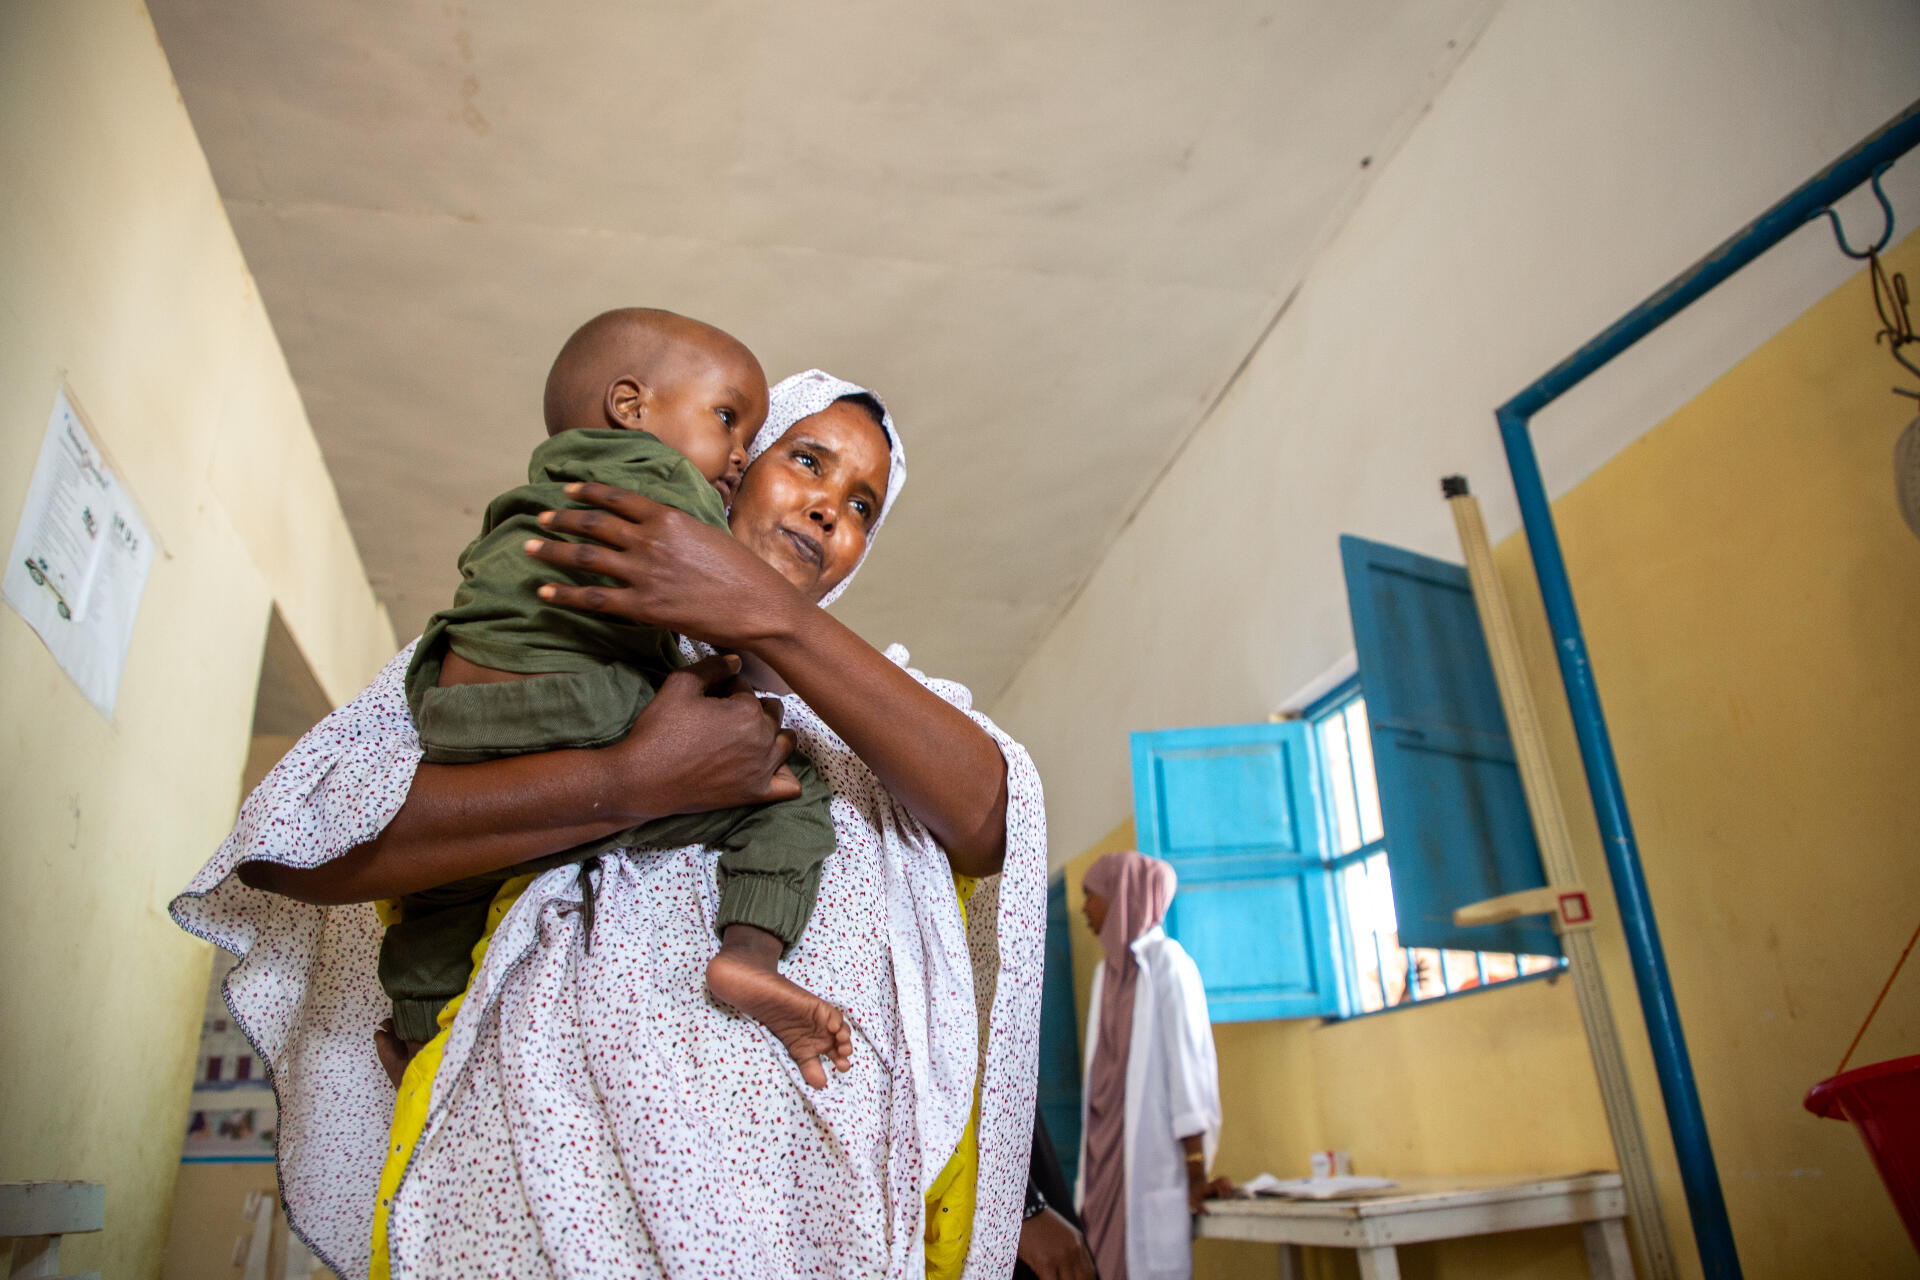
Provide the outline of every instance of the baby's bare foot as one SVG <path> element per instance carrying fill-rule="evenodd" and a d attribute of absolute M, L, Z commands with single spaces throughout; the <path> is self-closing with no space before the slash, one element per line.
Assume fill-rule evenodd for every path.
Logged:
<path fill-rule="evenodd" d="M 852 1039 L 844 1012 L 790 981 L 778 972 L 779 940 L 759 930 L 752 931 L 773 945 L 747 943 L 735 934 L 752 926 L 728 925 L 720 952 L 710 961 L 707 971 L 708 990 L 717 998 L 765 1026 L 779 1038 L 799 1066 L 803 1078 L 814 1088 L 825 1088 L 829 1080 L 819 1058 L 827 1056 L 839 1073 L 849 1069 Z"/>

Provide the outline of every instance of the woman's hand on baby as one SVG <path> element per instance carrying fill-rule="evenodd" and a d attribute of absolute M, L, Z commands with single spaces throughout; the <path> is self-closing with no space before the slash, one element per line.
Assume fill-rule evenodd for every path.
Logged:
<path fill-rule="evenodd" d="M 541 514 L 540 524 L 555 532 L 591 541 L 528 540 L 528 554 L 549 564 L 613 578 L 622 586 L 551 584 L 540 588 L 541 599 L 564 607 L 605 614 L 670 630 L 725 648 L 746 648 L 767 629 L 754 621 L 760 605 L 797 594 L 784 577 L 722 530 L 630 491 L 594 482 L 568 485 L 569 496 L 590 506 L 584 509 L 557 509 Z"/>
<path fill-rule="evenodd" d="M 667 676 L 653 700 L 640 713 L 626 739 L 599 752 L 616 769 L 613 784 L 637 813 L 652 816 L 706 811 L 738 805 L 795 798 L 801 793 L 799 783 L 785 763 L 793 748 L 793 733 L 781 727 L 781 702 L 758 698 L 739 675 L 739 658 L 717 654 Z"/>

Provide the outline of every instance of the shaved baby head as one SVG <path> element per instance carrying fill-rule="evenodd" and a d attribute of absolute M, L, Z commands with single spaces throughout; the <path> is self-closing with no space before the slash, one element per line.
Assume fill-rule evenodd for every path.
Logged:
<path fill-rule="evenodd" d="M 668 311 L 647 308 L 623 308 L 606 312 L 586 322 L 567 340 L 552 365 L 544 392 L 544 418 L 550 435 L 569 429 L 620 426 L 608 418 L 608 388 L 625 379 L 661 394 L 670 394 L 690 381 L 703 380 L 730 387 L 744 399 L 758 404 L 764 416 L 767 394 L 765 378 L 757 360 L 746 346 L 717 327 Z"/>

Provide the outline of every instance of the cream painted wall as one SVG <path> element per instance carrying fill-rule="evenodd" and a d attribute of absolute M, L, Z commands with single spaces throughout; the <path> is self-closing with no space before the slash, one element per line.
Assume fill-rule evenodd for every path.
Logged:
<path fill-rule="evenodd" d="M 97 438 L 144 511 L 159 547 L 112 722 L 92 710 L 16 613 L 0 608 L 0 714 L 9 731 L 0 749 L 0 899 L 15 905 L 0 939 L 0 1071 L 0 1178 L 87 1179 L 107 1184 L 107 1231 L 69 1242 L 62 1265 L 121 1277 L 158 1274 L 210 952 L 170 924 L 164 906 L 219 841 L 235 811 L 270 605 L 276 603 L 323 688 L 336 702 L 356 690 L 394 649 L 390 625 L 375 602 L 270 326 L 239 251 L 145 11 L 139 4 L 19 2 L 0 8 L 0 512 L 9 544 L 59 380 L 68 381 Z"/>
<path fill-rule="evenodd" d="M 1127 730 L 1259 719 L 1351 648 L 1334 539 L 1352 531 L 1436 553 L 1454 544 L 1437 478 L 1460 471 L 1477 480 L 1496 540 L 1517 527 L 1491 412 L 1501 402 L 1920 94 L 1920 6 L 1897 0 L 1812 5 L 1775 0 L 1632 0 L 1596 6 L 1567 0 L 1509 0 L 1308 274 L 1291 307 L 991 710 L 1029 745 L 1047 783 L 1055 849 L 1084 849 L 1127 810 Z M 1542 417 L 1538 437 L 1548 483 L 1559 494 L 1684 402 L 1850 273 L 1824 229 L 1811 227 L 1660 333 L 1658 340 Z M 1892 189 L 1904 210 L 1920 209 L 1920 160 L 1895 168 Z M 1855 200 L 1846 207 L 1855 225 L 1874 225 Z"/>
<path fill-rule="evenodd" d="M 1554 504 L 1612 729 L 1746 1276 L 1920 1276 L 1920 1265 L 1852 1128 L 1802 1111 L 1805 1089 L 1830 1073 L 1908 935 L 1920 889 L 1911 801 L 1913 761 L 1920 760 L 1920 635 L 1920 546 L 1900 521 L 1892 495 L 1891 445 L 1914 409 L 1886 392 L 1898 371 L 1872 341 L 1871 295 L 1860 273 Z M 1359 1172 L 1436 1173 L 1610 1168 L 1612 1154 L 1570 985 L 1533 982 L 1342 1023 L 1274 1022 L 1216 1027 L 1226 1118 L 1219 1165 L 1230 1176 L 1296 1171 L 1308 1149 L 1349 1148 Z M 1589 885 L 1608 881 L 1524 543 L 1516 534 L 1495 549 Z M 1699 1275 L 1617 918 L 1606 903 L 1596 934 L 1684 1274 Z M 1584 1276 L 1586 1263 L 1575 1231 L 1405 1249 L 1410 1277 Z M 1894 989 L 1855 1064 L 1911 1053 L 1920 1037 L 1920 986 L 1910 974 Z M 1271 1275 L 1270 1249 L 1207 1241 L 1197 1254 L 1202 1280 Z M 1132 840 L 1126 823 L 1065 866 L 1071 906 L 1090 859 Z M 1889 267 L 1920 279 L 1920 233 L 1888 254 Z M 1082 1003 L 1096 945 L 1079 927 L 1073 942 Z M 1340 1260 L 1317 1257 L 1313 1275 L 1349 1274 Z"/>

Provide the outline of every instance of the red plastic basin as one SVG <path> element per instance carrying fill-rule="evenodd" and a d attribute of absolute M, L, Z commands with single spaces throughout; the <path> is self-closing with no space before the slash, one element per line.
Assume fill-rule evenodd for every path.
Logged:
<path fill-rule="evenodd" d="M 1920 1249 L 1920 1054 L 1859 1067 L 1815 1084 L 1804 1100 L 1805 1108 L 1819 1117 L 1851 1121 L 1860 1134 L 1916 1249 Z"/>

